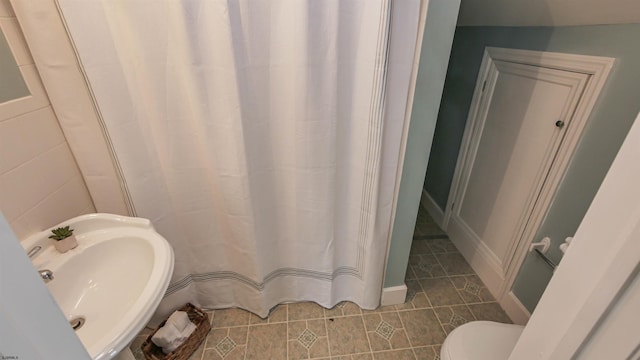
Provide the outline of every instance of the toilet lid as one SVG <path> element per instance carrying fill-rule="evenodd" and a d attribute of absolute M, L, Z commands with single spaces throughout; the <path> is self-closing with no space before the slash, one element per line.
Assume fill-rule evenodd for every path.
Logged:
<path fill-rule="evenodd" d="M 441 356 L 443 360 L 506 360 L 511 353 L 524 328 L 524 326 L 484 321 L 475 321 L 463 325 L 457 328 L 448 335 L 442 347 Z"/>

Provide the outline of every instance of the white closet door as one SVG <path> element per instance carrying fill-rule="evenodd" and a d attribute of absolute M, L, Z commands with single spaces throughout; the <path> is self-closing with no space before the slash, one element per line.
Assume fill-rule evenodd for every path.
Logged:
<path fill-rule="evenodd" d="M 523 231 L 555 157 L 571 118 L 589 77 L 585 74 L 506 62 L 496 61 L 492 65 L 481 102 L 481 108 L 457 191 L 448 228 L 449 235 L 456 244 L 474 248 L 482 252 L 484 258 L 489 258 L 494 271 L 500 279 L 488 286 L 495 290 L 504 279 L 508 265 L 513 257 L 516 243 Z"/>

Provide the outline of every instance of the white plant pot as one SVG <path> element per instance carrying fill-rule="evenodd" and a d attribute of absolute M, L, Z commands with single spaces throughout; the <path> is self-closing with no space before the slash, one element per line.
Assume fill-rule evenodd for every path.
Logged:
<path fill-rule="evenodd" d="M 57 251 L 61 253 L 64 253 L 78 246 L 77 240 L 75 235 L 72 235 L 60 241 L 54 239 L 54 245 Z"/>

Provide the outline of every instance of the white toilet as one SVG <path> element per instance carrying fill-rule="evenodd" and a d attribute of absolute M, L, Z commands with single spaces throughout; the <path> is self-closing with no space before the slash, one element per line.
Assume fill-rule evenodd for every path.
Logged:
<path fill-rule="evenodd" d="M 463 325 L 453 330 L 447 337 L 442 345 L 440 358 L 443 360 L 507 360 L 515 346 L 525 326 L 485 321 L 474 321 Z"/>

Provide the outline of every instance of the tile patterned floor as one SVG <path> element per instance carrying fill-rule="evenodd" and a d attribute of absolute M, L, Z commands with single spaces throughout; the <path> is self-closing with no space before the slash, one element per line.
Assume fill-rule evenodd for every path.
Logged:
<path fill-rule="evenodd" d="M 372 311 L 361 309 L 353 303 L 344 302 L 331 309 L 326 309 L 312 302 L 277 305 L 266 320 L 240 309 L 229 309 L 210 311 L 212 329 L 206 340 L 192 356 L 192 360 L 295 359 L 376 360 L 391 359 L 397 360 L 410 359 L 430 360 L 439 359 L 440 346 L 448 333 L 458 326 L 473 320 L 490 320 L 502 322 L 511 322 L 471 268 L 442 231 L 422 208 L 418 216 L 405 283 L 409 288 L 406 304 L 382 307 Z M 139 348 L 150 330 L 145 330 L 136 338 L 131 347 L 137 359 L 145 359 Z"/>

